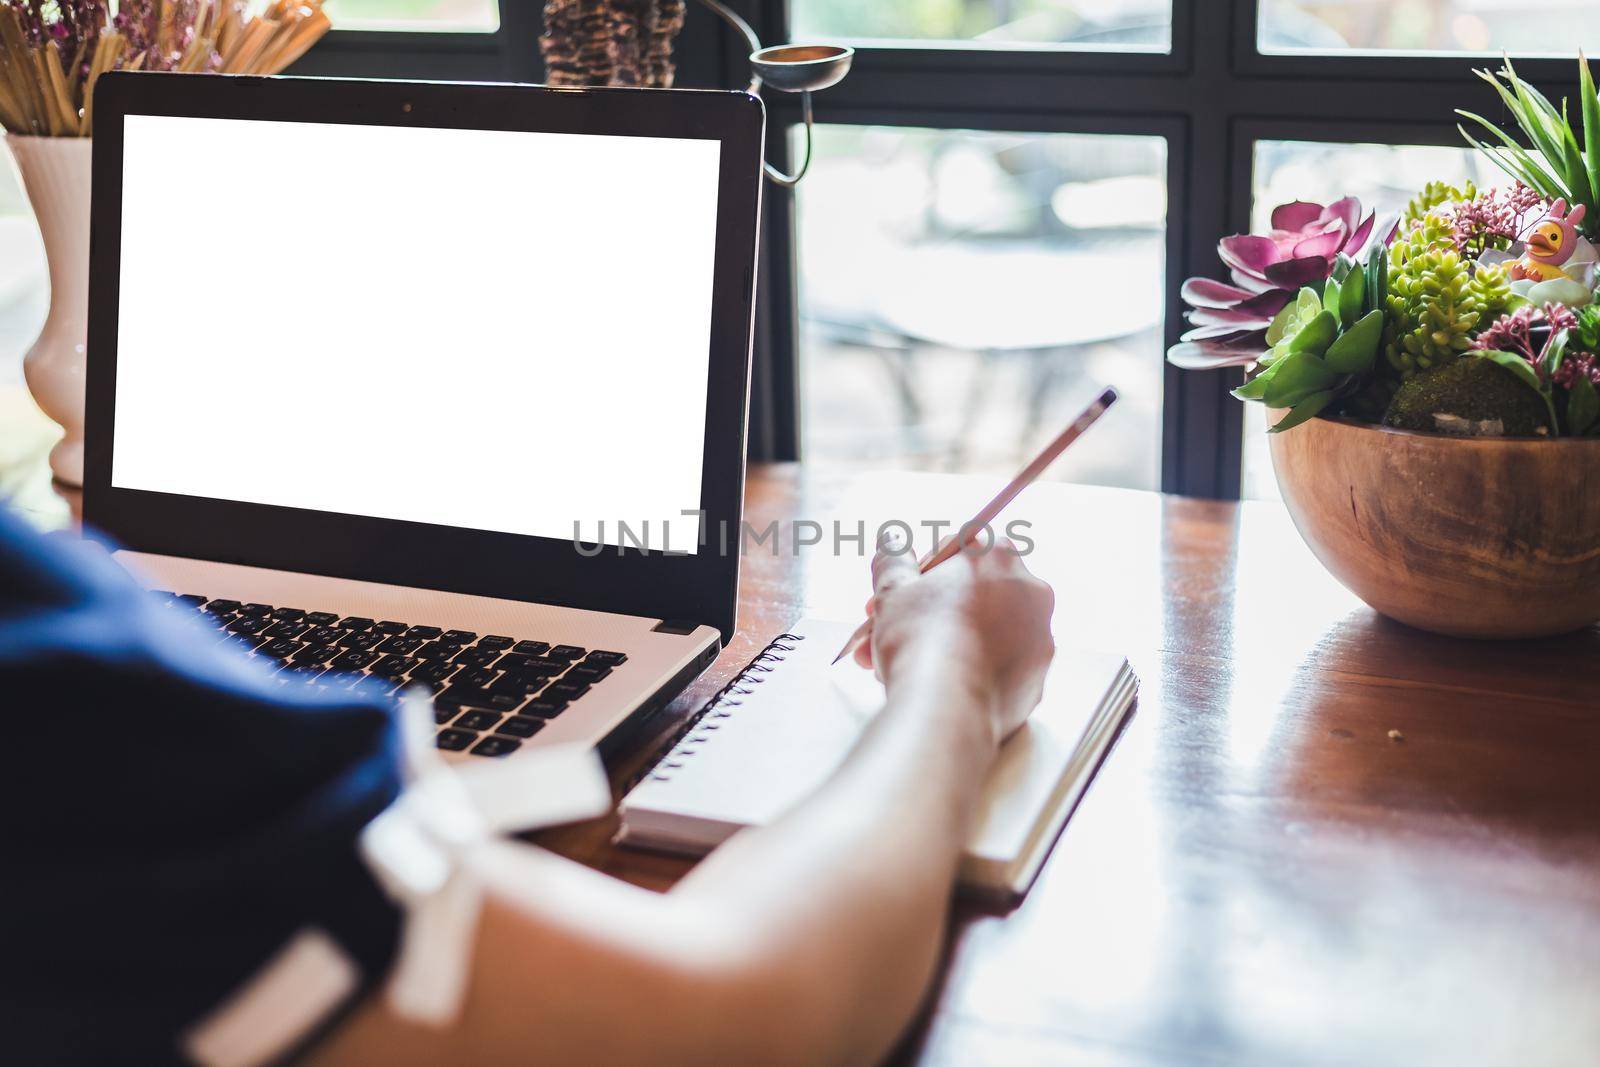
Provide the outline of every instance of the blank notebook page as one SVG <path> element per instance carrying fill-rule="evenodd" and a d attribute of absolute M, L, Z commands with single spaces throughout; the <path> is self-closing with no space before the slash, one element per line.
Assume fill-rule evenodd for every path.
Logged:
<path fill-rule="evenodd" d="M 770 823 L 819 786 L 841 763 L 883 702 L 883 689 L 871 675 L 848 661 L 830 668 L 829 663 L 854 626 L 806 619 L 794 629 L 802 640 L 777 639 L 621 804 L 622 842 L 691 853 L 706 852 L 742 826 Z M 1045 697 L 1028 723 L 1007 742 L 989 777 L 962 879 L 980 887 L 1017 888 L 1018 864 L 1028 864 L 1048 831 L 1058 830 L 1088 780 L 1132 700 L 1135 682 L 1122 657 L 1059 652 L 1047 680 Z"/>

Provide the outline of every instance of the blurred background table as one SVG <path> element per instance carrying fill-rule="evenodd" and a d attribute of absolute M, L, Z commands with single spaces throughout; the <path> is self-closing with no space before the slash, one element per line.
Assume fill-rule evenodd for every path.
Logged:
<path fill-rule="evenodd" d="M 1028 562 L 1058 588 L 1057 643 L 1126 652 L 1144 681 L 1137 711 L 1021 908 L 1002 916 L 959 905 L 940 982 L 893 1062 L 924 1065 L 1385 1064 L 1593 1065 L 1600 1038 L 1600 629 L 1534 643 L 1476 644 L 1429 636 L 1377 617 L 1334 583 L 1306 552 L 1278 504 L 1196 501 L 1122 490 L 1045 484 L 1019 500 L 1010 516 L 1030 520 L 1037 547 Z M 866 595 L 866 567 L 854 544 L 795 549 L 787 526 L 781 543 L 749 552 L 742 566 L 740 634 L 714 667 L 654 724 L 652 738 L 615 769 L 618 783 L 645 764 L 656 745 L 770 638 L 804 613 L 850 618 Z M 860 481 L 790 464 L 751 471 L 746 514 L 755 528 L 798 518 L 870 524 L 892 515 L 914 523 L 956 519 L 990 487 L 985 478 L 897 474 Z M 50 428 L 30 416 L 20 387 L 0 388 L 0 487 L 39 525 L 66 526 L 76 503 L 43 476 Z M 540 835 L 540 843 L 638 884 L 665 889 L 688 868 L 686 862 L 612 847 L 609 819 Z"/>

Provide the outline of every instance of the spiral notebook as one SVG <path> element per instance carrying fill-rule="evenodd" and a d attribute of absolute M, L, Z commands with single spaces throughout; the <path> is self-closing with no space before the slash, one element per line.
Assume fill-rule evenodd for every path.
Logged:
<path fill-rule="evenodd" d="M 619 844 L 690 855 L 707 853 L 741 828 L 771 822 L 813 790 L 840 764 L 883 700 L 883 689 L 868 672 L 846 663 L 830 669 L 830 659 L 853 629 L 850 624 L 805 619 L 791 631 L 778 637 L 708 704 L 620 804 Z M 1061 651 L 1051 667 L 1042 702 L 1023 728 L 1006 742 L 986 784 L 977 824 L 959 872 L 964 890 L 1013 904 L 1025 894 L 1132 708 L 1138 682 L 1124 657 Z"/>

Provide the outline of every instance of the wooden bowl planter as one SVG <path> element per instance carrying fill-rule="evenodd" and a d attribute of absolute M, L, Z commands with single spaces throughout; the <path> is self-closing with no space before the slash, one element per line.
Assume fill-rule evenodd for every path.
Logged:
<path fill-rule="evenodd" d="M 1378 612 L 1426 631 L 1469 638 L 1528 638 L 1565 633 L 1600 621 L 1600 439 L 1460 438 L 1395 430 L 1341 419 L 1315 418 L 1285 433 L 1270 435 L 1270 450 L 1278 484 L 1295 525 L 1315 555 L 1338 580 Z"/>

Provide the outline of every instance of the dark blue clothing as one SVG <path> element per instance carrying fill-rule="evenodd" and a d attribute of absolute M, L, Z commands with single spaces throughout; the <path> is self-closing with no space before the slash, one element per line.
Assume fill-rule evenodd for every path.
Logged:
<path fill-rule="evenodd" d="M 0 702 L 6 725 L 0 757 L 0 812 L 6 824 L 0 868 L 0 1060 L 21 1065 L 182 1064 L 177 1035 L 220 1003 L 301 930 L 316 927 L 331 936 L 363 971 L 368 988 L 385 974 L 396 947 L 400 917 L 356 855 L 356 836 L 398 793 L 398 736 L 391 708 L 375 700 L 290 691 L 272 681 L 264 665 L 218 643 L 215 633 L 142 591 L 101 549 L 57 536 L 41 537 L 0 506 Z"/>

